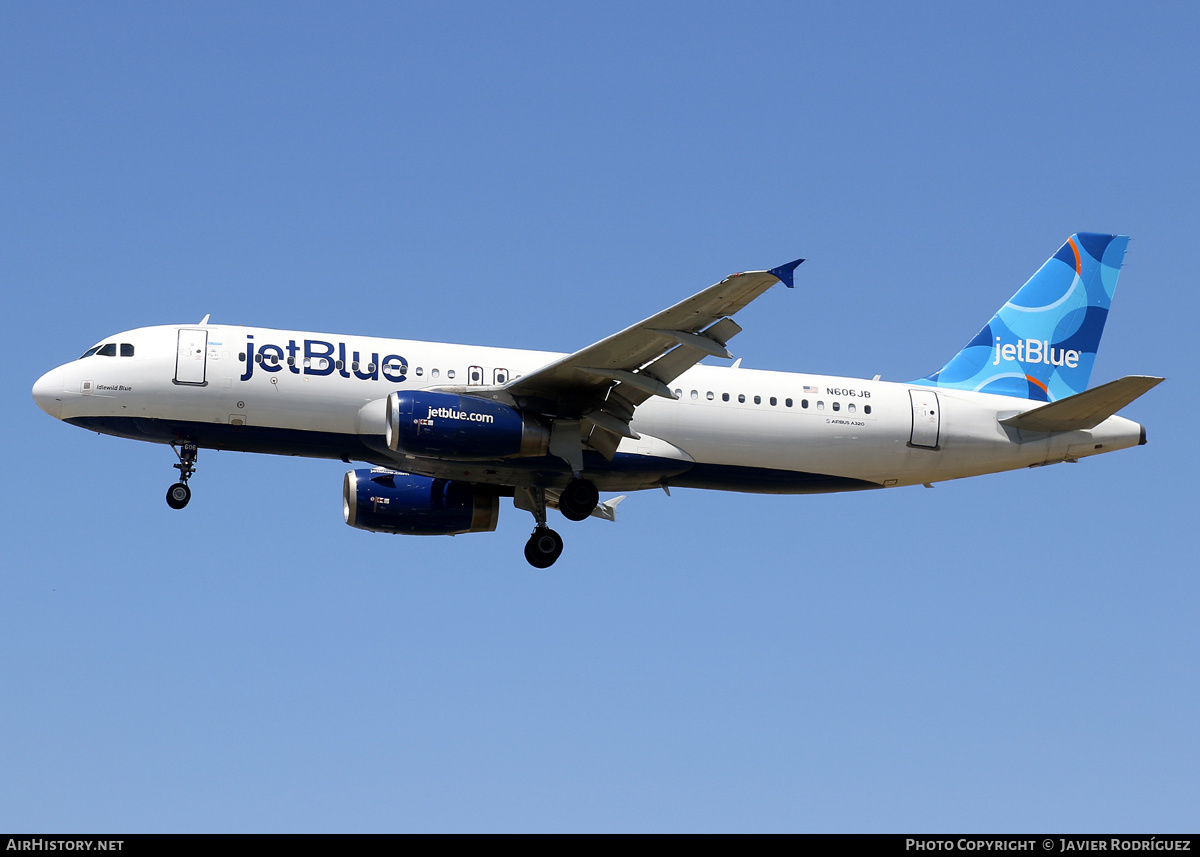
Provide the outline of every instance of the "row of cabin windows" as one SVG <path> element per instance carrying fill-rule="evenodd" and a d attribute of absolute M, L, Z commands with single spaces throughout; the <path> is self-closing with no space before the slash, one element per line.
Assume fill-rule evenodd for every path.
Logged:
<path fill-rule="evenodd" d="M 807 409 L 811 406 L 809 399 L 800 399 L 800 409 Z M 853 403 L 848 403 L 846 408 L 848 413 L 857 413 L 857 405 Z M 780 403 L 777 397 L 771 396 L 768 400 L 770 406 L 775 407 Z M 763 400 L 761 395 L 753 395 L 752 400 L 755 405 L 761 405 Z M 794 405 L 793 398 L 784 398 L 784 406 L 791 409 Z M 815 407 L 816 411 L 823 411 L 826 407 L 824 401 L 817 401 Z M 689 397 L 695 401 L 699 400 L 700 394 L 698 390 L 692 390 Z M 841 403 L 835 400 L 831 405 L 833 411 L 841 411 Z M 705 398 L 712 402 L 715 398 L 714 391 L 706 391 Z M 744 394 L 737 394 L 737 402 L 744 404 L 748 397 Z M 722 402 L 729 402 L 731 398 L 730 393 L 721 393 Z M 871 414 L 872 410 L 870 405 L 863 405 L 864 414 Z M 683 390 L 678 388 L 674 391 L 677 398 L 682 398 Z"/>
<path fill-rule="evenodd" d="M 261 364 L 265 362 L 270 365 L 278 365 L 283 361 L 289 366 L 296 366 L 296 358 L 290 356 L 281 361 L 279 355 L 257 353 L 254 358 L 255 362 Z M 328 364 L 326 358 L 320 357 L 314 358 L 304 357 L 301 364 L 306 368 L 314 367 L 323 370 Z M 407 374 L 408 366 L 404 364 L 391 362 L 385 365 L 385 369 L 390 372 L 400 374 Z M 341 359 L 333 361 L 334 368 L 341 371 L 346 365 Z M 367 373 L 375 371 L 377 365 L 370 361 L 366 366 Z M 357 372 L 360 368 L 360 361 L 351 361 L 351 369 Z M 455 370 L 450 370 L 446 373 L 448 378 L 455 378 Z M 438 369 L 434 369 L 431 373 L 434 378 L 439 376 Z M 415 370 L 417 375 L 423 375 L 423 369 L 419 367 Z M 239 360 L 244 361 L 246 356 L 244 352 L 239 355 Z"/>
<path fill-rule="evenodd" d="M 304 357 L 301 364 L 307 368 L 314 367 L 322 370 L 328 365 L 325 358 L 312 358 Z M 384 365 L 386 371 L 396 374 L 407 375 L 409 367 L 404 363 L 391 362 Z M 265 357 L 260 351 L 254 358 L 259 365 L 265 361 L 271 365 L 278 365 L 281 361 L 279 355 L 269 354 Z M 470 384 L 482 384 L 483 372 L 481 367 L 471 367 L 469 371 Z M 507 369 L 498 369 L 494 371 L 495 383 L 504 384 L 508 379 Z M 439 378 L 441 374 L 440 368 L 431 368 L 430 378 Z M 346 364 L 341 359 L 333 361 L 335 369 L 342 370 Z M 377 367 L 372 361 L 366 364 L 366 372 L 373 373 Z M 350 366 L 353 371 L 360 371 L 360 361 L 351 361 Z M 448 369 L 445 376 L 451 380 L 456 378 L 456 370 Z M 289 356 L 284 362 L 290 366 L 296 366 L 296 358 Z M 423 376 L 425 371 L 423 367 L 416 367 L 414 373 L 418 377 Z M 246 358 L 245 352 L 241 352 L 238 359 L 244 362 Z"/>
<path fill-rule="evenodd" d="M 94 355 L 110 357 L 118 355 L 118 343 L 107 343 L 101 345 L 95 346 L 84 353 L 79 359 L 83 359 Z M 134 356 L 134 345 L 127 343 L 121 343 L 119 346 L 119 355 L 122 357 L 130 357 Z"/>

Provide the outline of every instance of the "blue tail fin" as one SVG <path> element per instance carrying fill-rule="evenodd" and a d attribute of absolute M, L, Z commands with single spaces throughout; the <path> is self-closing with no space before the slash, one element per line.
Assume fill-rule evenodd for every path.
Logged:
<path fill-rule="evenodd" d="M 1129 236 L 1075 233 L 996 314 L 972 340 L 939 371 L 914 383 L 927 383 L 938 387 L 986 392 L 1042 401 L 1055 401 L 1086 390 L 1129 238 Z"/>

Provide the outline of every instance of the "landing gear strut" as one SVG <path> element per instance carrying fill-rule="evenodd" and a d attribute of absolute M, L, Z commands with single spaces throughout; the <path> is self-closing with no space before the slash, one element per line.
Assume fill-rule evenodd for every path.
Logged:
<path fill-rule="evenodd" d="M 536 568 L 542 569 L 550 567 L 561 555 L 563 548 L 563 541 L 559 534 L 547 526 L 546 519 L 545 489 L 541 487 L 534 487 L 527 490 L 529 498 L 533 501 L 533 512 L 535 519 L 535 528 L 524 548 L 525 557 L 530 564 Z"/>
<path fill-rule="evenodd" d="M 167 492 L 166 499 L 168 505 L 173 509 L 183 509 L 191 499 L 191 491 L 187 483 L 195 471 L 195 466 L 198 456 L 198 449 L 195 443 L 189 442 L 184 442 L 177 447 L 173 443 L 172 448 L 176 453 L 180 461 L 172 466 L 180 471 L 180 481 L 171 485 Z"/>

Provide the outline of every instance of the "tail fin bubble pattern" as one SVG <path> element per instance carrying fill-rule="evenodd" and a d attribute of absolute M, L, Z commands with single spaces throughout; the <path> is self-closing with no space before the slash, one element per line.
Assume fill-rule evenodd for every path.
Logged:
<path fill-rule="evenodd" d="M 986 392 L 1040 401 L 1055 401 L 1086 390 L 1128 243 L 1129 236 L 1075 233 L 993 317 L 975 337 L 939 371 L 914 383 L 946 388 Z"/>

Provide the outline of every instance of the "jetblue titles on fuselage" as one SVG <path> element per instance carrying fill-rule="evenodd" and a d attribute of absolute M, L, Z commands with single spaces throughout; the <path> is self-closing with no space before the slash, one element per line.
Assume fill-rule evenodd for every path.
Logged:
<path fill-rule="evenodd" d="M 245 369 L 239 380 L 248 381 L 253 376 L 256 364 L 264 371 L 273 373 L 286 370 L 294 374 L 326 376 L 336 373 L 344 378 L 356 378 L 362 380 L 379 380 L 381 375 L 386 380 L 397 383 L 407 380 L 408 362 L 402 355 L 386 354 L 381 361 L 378 352 L 372 352 L 365 364 L 360 351 L 348 349 L 346 342 L 333 343 L 321 340 L 305 339 L 300 345 L 293 339 L 289 339 L 286 346 L 268 343 L 255 344 L 253 334 L 248 334 L 245 353 Z"/>

